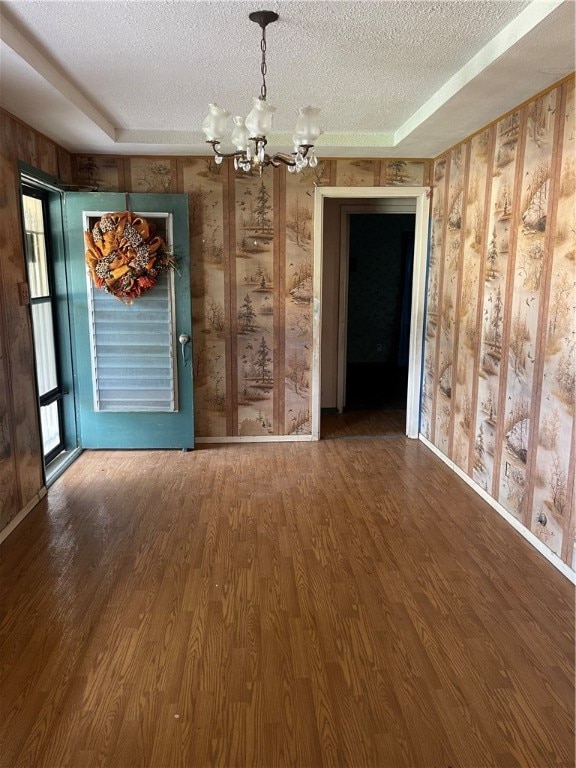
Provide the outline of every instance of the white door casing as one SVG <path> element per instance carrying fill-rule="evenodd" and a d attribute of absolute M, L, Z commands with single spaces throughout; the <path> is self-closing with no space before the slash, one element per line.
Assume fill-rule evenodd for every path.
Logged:
<path fill-rule="evenodd" d="M 415 200 L 416 206 L 412 298 L 407 396 L 406 433 L 409 438 L 417 438 L 419 430 L 420 395 L 421 385 L 427 258 L 428 249 L 429 187 L 385 187 L 379 188 L 317 187 L 315 193 L 314 248 L 313 310 L 312 366 L 312 439 L 316 440 L 320 438 L 321 391 L 321 346 L 322 296 L 324 209 L 325 198 L 362 198 L 368 200 L 380 200 L 384 198 L 405 198 Z"/>

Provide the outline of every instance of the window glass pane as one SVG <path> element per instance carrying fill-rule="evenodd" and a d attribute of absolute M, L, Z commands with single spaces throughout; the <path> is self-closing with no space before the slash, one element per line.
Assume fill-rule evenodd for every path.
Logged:
<path fill-rule="evenodd" d="M 24 217 L 26 230 L 35 232 L 44 233 L 44 221 L 42 200 L 39 198 L 33 197 L 29 195 L 23 195 Z"/>
<path fill-rule="evenodd" d="M 43 451 L 45 456 L 60 444 L 60 429 L 58 407 L 58 403 L 54 402 L 46 406 L 42 406 L 40 410 L 43 445 Z"/>
<path fill-rule="evenodd" d="M 58 387 L 55 344 L 53 331 L 52 310 L 50 302 L 45 302 L 37 302 L 32 304 L 32 312 L 34 343 L 36 356 L 36 364 L 39 392 L 40 396 Z"/>
<path fill-rule="evenodd" d="M 50 246 L 47 236 L 49 229 L 47 215 L 48 196 L 42 189 L 25 189 L 22 195 L 22 204 L 28 285 L 30 293 L 30 307 L 39 398 L 50 400 L 61 395 L 61 389 L 57 364 L 58 339 L 55 335 L 52 289 L 52 270 Z M 48 405 L 40 405 L 40 425 L 45 461 L 50 461 L 63 450 L 62 400 L 58 399 Z"/>
<path fill-rule="evenodd" d="M 30 294 L 32 298 L 48 295 L 49 291 L 48 276 L 46 256 L 42 201 L 36 198 L 24 195 L 23 200 L 24 221 L 26 242 L 26 253 Z"/>
<path fill-rule="evenodd" d="M 95 290 L 92 281 L 88 282 L 89 311 L 93 374 L 94 398 L 95 411 L 140 412 L 169 412 L 177 410 L 177 406 L 174 352 L 173 297 L 173 276 L 163 272 L 159 277 L 154 290 L 141 297 L 132 305 L 126 305 L 104 291 Z"/>

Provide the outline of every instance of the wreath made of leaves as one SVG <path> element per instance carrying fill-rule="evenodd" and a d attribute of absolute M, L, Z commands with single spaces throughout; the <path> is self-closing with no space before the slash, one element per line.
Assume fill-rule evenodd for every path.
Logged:
<path fill-rule="evenodd" d="M 86 260 L 91 277 L 95 286 L 104 290 L 124 302 L 129 302 L 140 296 L 154 287 L 160 274 L 175 266 L 173 257 L 162 238 L 156 235 L 155 225 L 148 222 L 144 218 L 129 211 L 106 213 L 94 224 L 92 231 L 85 232 Z"/>

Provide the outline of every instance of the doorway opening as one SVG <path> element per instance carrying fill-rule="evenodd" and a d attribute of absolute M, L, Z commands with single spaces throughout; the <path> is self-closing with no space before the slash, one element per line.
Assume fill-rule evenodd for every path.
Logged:
<path fill-rule="evenodd" d="M 341 413 L 356 408 L 389 408 L 394 405 L 405 404 L 405 410 L 399 410 L 403 424 L 401 433 L 416 439 L 419 431 L 419 421 L 429 204 L 427 187 L 383 188 L 355 188 L 352 197 L 350 188 L 321 187 L 316 189 L 314 297 L 313 376 L 313 439 L 320 439 L 321 412 Z M 366 314 L 364 305 L 368 291 L 378 295 L 379 281 L 365 276 L 361 279 L 358 298 L 361 321 L 352 320 L 353 330 L 349 329 L 348 310 L 356 311 L 349 304 L 349 284 L 355 284 L 360 258 L 369 263 L 374 257 L 349 252 L 348 245 L 355 215 L 376 213 L 409 216 L 401 224 L 400 240 L 403 251 L 392 269 L 402 272 L 394 305 L 379 307 L 395 315 L 399 324 L 385 334 L 385 328 Z M 355 351 L 352 337 L 357 332 L 365 352 Z M 353 354 L 348 353 L 351 340 Z M 360 229 L 366 224 L 359 220 Z M 368 325 L 369 333 L 362 332 Z"/>
<path fill-rule="evenodd" d="M 341 291 L 340 313 L 345 317 L 345 335 L 340 365 L 345 368 L 338 380 L 343 391 L 338 394 L 337 405 L 338 411 L 379 410 L 405 411 L 407 391 L 415 213 L 352 213 L 347 216 L 348 246 L 341 259 L 341 281 L 347 285 L 347 291 Z"/>

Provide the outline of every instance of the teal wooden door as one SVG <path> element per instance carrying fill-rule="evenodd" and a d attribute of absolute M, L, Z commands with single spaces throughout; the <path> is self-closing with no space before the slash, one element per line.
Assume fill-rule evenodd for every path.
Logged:
<path fill-rule="evenodd" d="M 130 210 L 155 224 L 176 257 L 176 269 L 163 273 L 153 288 L 129 304 L 124 304 L 111 294 L 95 288 L 88 274 L 85 258 L 84 234 L 103 213 L 127 210 L 127 195 L 114 193 L 66 193 L 64 200 L 64 224 L 67 252 L 79 442 L 82 448 L 111 449 L 190 449 L 194 447 L 192 360 L 191 341 L 181 344 L 179 337 L 191 338 L 190 280 L 189 265 L 188 202 L 186 195 L 129 194 Z"/>

